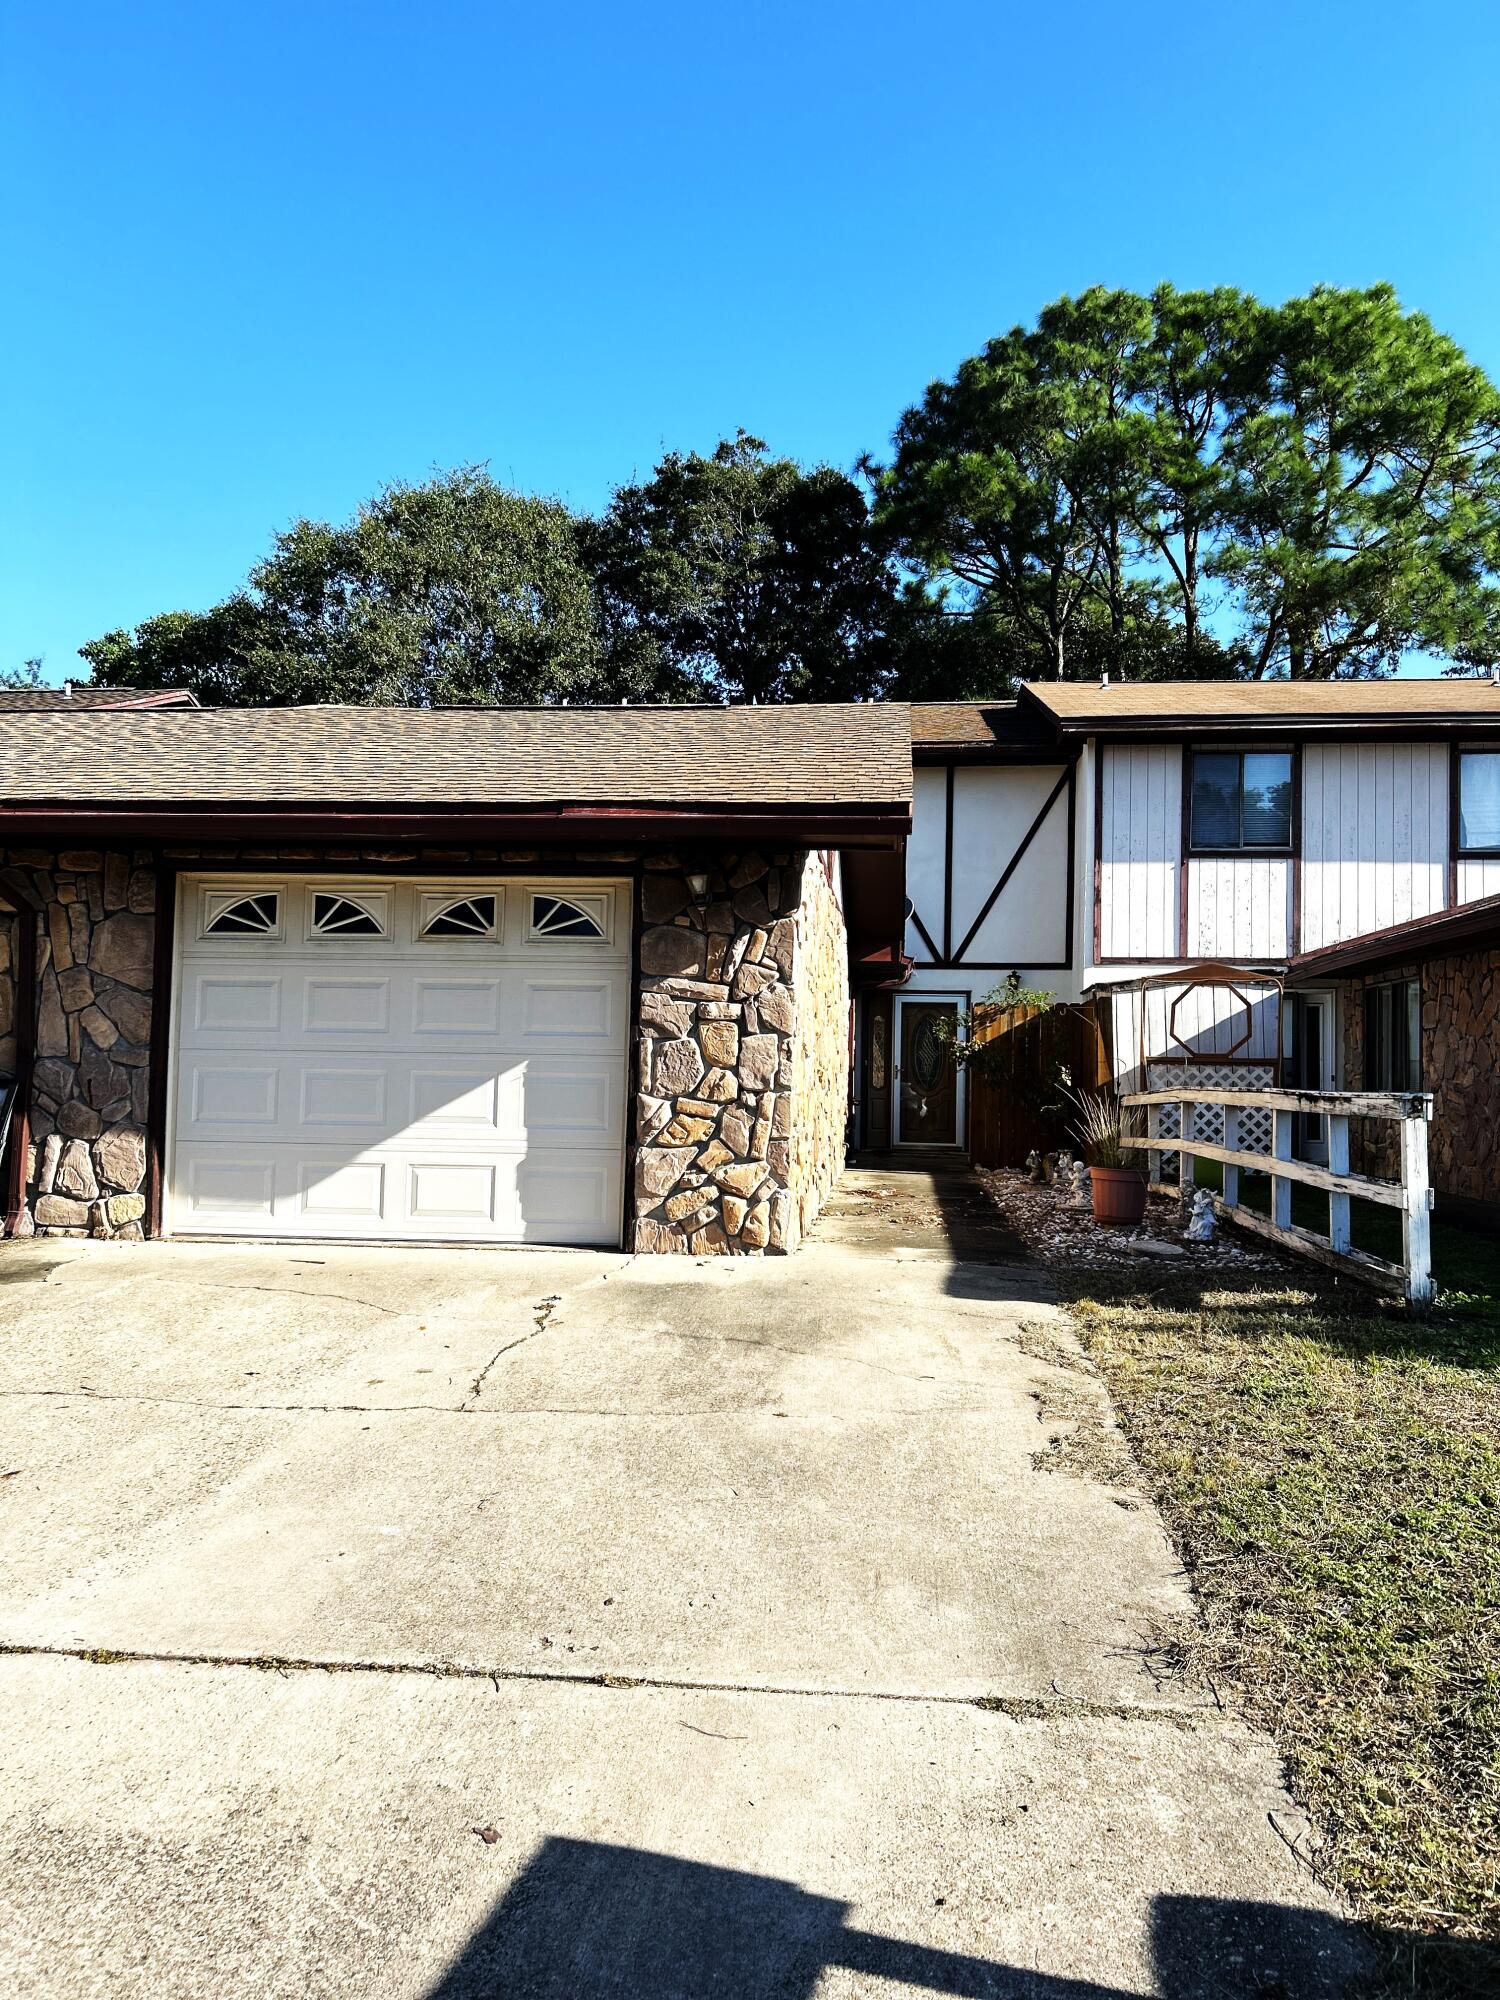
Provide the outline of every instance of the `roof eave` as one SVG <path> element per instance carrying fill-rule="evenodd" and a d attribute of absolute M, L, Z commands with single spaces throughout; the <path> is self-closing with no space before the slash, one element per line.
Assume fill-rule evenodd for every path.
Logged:
<path fill-rule="evenodd" d="M 1064 750 L 1056 741 L 1034 744 L 996 742 L 991 744 L 976 743 L 972 740 L 945 743 L 925 740 L 912 743 L 912 763 L 917 767 L 940 765 L 1008 765 L 1055 764 L 1077 757 L 1077 747 Z"/>
<path fill-rule="evenodd" d="M 1368 715 L 1302 716 L 1293 714 L 1191 713 L 1126 717 L 1053 717 L 1059 736 L 1065 739 L 1192 736 L 1207 733 L 1219 735 L 1272 735 L 1284 737 L 1347 737 L 1375 735 L 1408 738 L 1414 735 L 1461 736 L 1487 732 L 1500 735 L 1500 716 L 1475 711 L 1462 714 L 1422 712 L 1389 717 Z"/>
<path fill-rule="evenodd" d="M 794 840 L 823 847 L 900 846 L 912 829 L 910 800 L 835 805 L 761 801 L 753 804 L 555 801 L 505 807 L 490 802 L 344 801 L 336 807 L 284 801 L 231 800 L 105 801 L 56 799 L 0 803 L 0 820 L 31 840 L 64 839 L 76 846 L 85 834 L 147 841 L 297 838 L 476 839 L 629 843 L 700 839 Z"/>

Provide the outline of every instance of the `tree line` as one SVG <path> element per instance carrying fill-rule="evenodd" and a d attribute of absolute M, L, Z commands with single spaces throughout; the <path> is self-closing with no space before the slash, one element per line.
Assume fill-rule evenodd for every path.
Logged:
<path fill-rule="evenodd" d="M 709 454 L 668 452 L 647 478 L 620 486 L 597 517 L 503 487 L 477 467 L 383 490 L 343 526 L 302 519 L 278 536 L 243 588 L 207 611 L 166 613 L 82 647 L 98 684 L 188 688 L 212 704 L 740 701 L 997 697 L 1025 678 L 1352 677 L 1384 674 L 1415 649 L 1462 673 L 1500 663 L 1500 394 L 1457 344 L 1383 285 L 1364 290 L 1320 289 L 1276 307 L 1233 289 L 1142 294 L 1093 288 L 995 339 L 901 416 L 886 456 L 867 455 L 852 471 L 801 466 L 741 430 Z"/>

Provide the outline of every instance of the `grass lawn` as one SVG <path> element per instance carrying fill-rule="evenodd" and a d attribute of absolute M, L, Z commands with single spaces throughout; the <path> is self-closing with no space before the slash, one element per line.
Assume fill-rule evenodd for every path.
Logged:
<path fill-rule="evenodd" d="M 1500 1820 L 1500 1245 L 1435 1221 L 1434 1262 L 1444 1307 L 1424 1319 L 1301 1264 L 1274 1278 L 1225 1266 L 1209 1287 L 1201 1270 L 1060 1274 L 1086 1345 L 1108 1382 L 1122 1423 L 1192 1575 L 1206 1619 L 1193 1665 L 1279 1740 L 1293 1790 L 1323 1831 L 1315 1866 L 1346 1891 L 1386 1944 L 1392 1995 L 1500 1994 Z M 1362 1246 L 1390 1254 L 1377 1210 Z M 1317 1196 L 1307 1225 L 1327 1228 Z"/>
<path fill-rule="evenodd" d="M 1444 1309 L 1500 1319 L 1500 1243 L 1476 1229 L 1444 1220 L 1440 1198 L 1431 1222 L 1432 1267 Z M 1402 1258 L 1401 1216 L 1396 1209 L 1354 1198 L 1350 1205 L 1350 1236 L 1355 1247 L 1399 1264 Z M 1291 1217 L 1296 1225 L 1327 1235 L 1329 1225 L 1327 1195 L 1308 1186 L 1292 1184 Z M 1241 1201 L 1268 1217 L 1271 1210 L 1271 1177 L 1248 1172 L 1241 1175 Z M 1222 1192 L 1222 1169 L 1219 1163 L 1198 1159 L 1194 1182 Z"/>

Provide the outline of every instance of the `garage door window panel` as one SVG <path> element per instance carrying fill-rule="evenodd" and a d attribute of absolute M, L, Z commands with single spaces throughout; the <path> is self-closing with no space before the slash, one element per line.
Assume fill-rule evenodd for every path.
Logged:
<path fill-rule="evenodd" d="M 275 939 L 281 934 L 281 900 L 278 891 L 269 891 L 241 892 L 206 891 L 203 901 L 201 931 L 205 937 Z"/>
<path fill-rule="evenodd" d="M 454 895 L 424 893 L 420 899 L 419 940 L 461 941 L 465 939 L 496 940 L 500 934 L 502 900 L 500 895 L 486 892 L 482 894 Z"/>
<path fill-rule="evenodd" d="M 310 933 L 313 938 L 380 938 L 387 934 L 387 898 L 383 892 L 358 896 L 334 891 L 314 891 L 311 896 Z"/>
<path fill-rule="evenodd" d="M 529 935 L 532 941 L 560 940 L 608 942 L 608 917 L 612 899 L 602 894 L 567 896 L 550 892 L 536 892 L 530 898 Z"/>

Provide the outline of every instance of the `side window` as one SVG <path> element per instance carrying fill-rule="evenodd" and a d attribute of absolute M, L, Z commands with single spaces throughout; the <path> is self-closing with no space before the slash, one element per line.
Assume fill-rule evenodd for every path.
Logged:
<path fill-rule="evenodd" d="M 1464 751 L 1459 756 L 1459 807 L 1458 850 L 1462 853 L 1500 854 L 1500 751 Z"/>
<path fill-rule="evenodd" d="M 1421 1089 L 1420 1031 L 1421 991 L 1418 981 L 1397 981 L 1367 986 L 1363 998 L 1364 1052 L 1364 1088 L 1400 1092 Z"/>
<path fill-rule="evenodd" d="M 1288 850 L 1292 845 L 1292 753 L 1288 751 L 1215 751 L 1193 752 L 1190 759 L 1190 847 L 1201 852 Z"/>
<path fill-rule="evenodd" d="M 278 892 L 207 889 L 204 893 L 201 930 L 203 936 L 275 938 L 281 934 L 281 900 Z"/>

